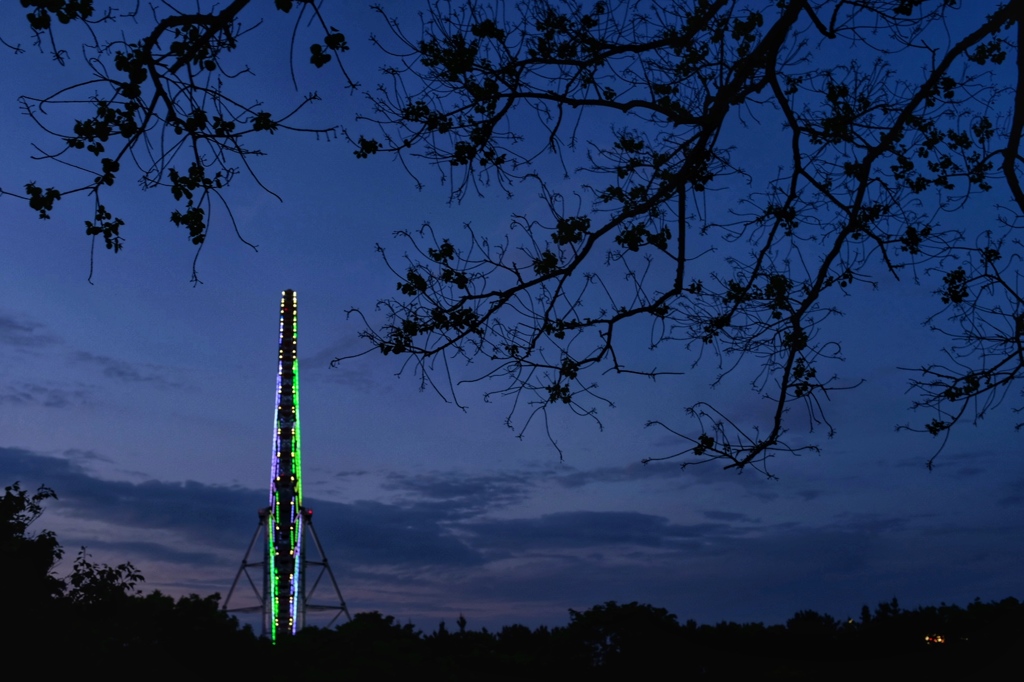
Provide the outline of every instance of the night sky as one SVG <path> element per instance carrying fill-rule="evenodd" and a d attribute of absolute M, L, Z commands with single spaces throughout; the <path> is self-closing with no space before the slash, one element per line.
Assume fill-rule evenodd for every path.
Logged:
<path fill-rule="evenodd" d="M 330 369 L 331 359 L 366 351 L 352 307 L 379 323 L 376 301 L 394 295 L 397 280 L 374 249 L 379 243 L 398 264 L 408 247 L 392 233 L 429 224 L 456 237 L 466 222 L 482 234 L 505 235 L 512 213 L 534 211 L 541 201 L 529 186 L 509 199 L 497 190 L 452 206 L 435 173 L 423 167 L 424 189 L 386 157 L 358 161 L 344 140 L 281 133 L 264 139 L 254 166 L 282 203 L 243 178 L 229 196 L 242 233 L 259 251 L 241 244 L 225 217 L 216 217 L 197 264 L 201 285 L 190 284 L 195 247 L 168 219 L 170 199 L 138 188 L 127 175 L 110 197 L 127 220 L 125 252 L 115 255 L 98 246 L 90 285 L 90 242 L 81 223 L 90 206 L 87 196 L 69 198 L 44 222 L 11 196 L 0 199 L 0 484 L 50 485 L 59 495 L 33 529 L 53 529 L 67 551 L 59 570 L 67 572 L 80 545 L 104 563 L 130 561 L 146 575 L 145 588 L 174 594 L 227 592 L 266 500 L 271 457 L 279 300 L 283 289 L 297 290 L 305 496 L 351 611 L 379 610 L 428 629 L 463 612 L 471 625 L 565 623 L 567 612 L 610 600 L 647 602 L 702 623 L 724 620 L 780 622 L 802 608 L 845 617 L 896 596 L 904 607 L 1024 596 L 1024 463 L 1013 411 L 1018 391 L 977 425 L 955 430 L 931 473 L 924 465 L 940 444 L 929 436 L 894 430 L 929 416 L 909 410 L 908 371 L 939 352 L 922 324 L 935 300 L 928 286 L 885 279 L 852 295 L 835 327 L 846 342 L 846 361 L 833 370 L 858 389 L 835 394 L 827 407 L 837 435 L 808 429 L 795 410 L 790 429 L 799 441 L 822 445 L 821 454 L 779 455 L 768 464 L 775 481 L 751 470 L 738 475 L 712 464 L 681 469 L 677 462 L 640 463 L 684 447 L 671 433 L 643 426 L 650 418 L 693 432 L 683 408 L 709 397 L 740 415 L 761 415 L 769 407 L 750 390 L 749 361 L 712 390 L 716 367 L 677 348 L 663 351 L 657 363 L 686 371 L 676 378 L 595 377 L 615 407 L 599 407 L 601 425 L 557 410 L 550 415 L 551 444 L 541 421 L 516 437 L 526 418 L 500 397 L 485 401 L 480 383 L 457 387 L 465 411 L 425 389 L 399 359 L 373 352 Z M 21 189 L 28 180 L 51 185 L 69 177 L 56 165 L 29 161 L 33 144 L 51 144 L 18 109 L 18 94 L 43 95 L 73 81 L 79 54 L 63 70 L 32 48 L 17 2 L 0 3 L 0 38 L 29 48 L 22 56 L 0 50 L 1 188 Z M 287 66 L 289 25 L 269 22 L 258 30 L 261 46 L 244 56 L 268 108 L 296 101 Z M 345 91 L 337 72 L 316 72 L 298 59 L 299 92 L 318 91 L 324 100 L 308 113 L 310 126 L 358 127 L 365 98 Z M 366 39 L 387 29 L 369 10 L 346 8 L 351 70 L 366 87 L 378 82 L 381 56 Z M 452 366 L 455 380 L 478 377 L 481 368 Z M 985 221 L 986 215 L 946 216 L 947 221 Z M 594 120 L 594 137 L 607 133 L 607 121 Z M 756 130 L 737 137 L 752 145 Z M 633 353 L 646 348 L 639 333 Z"/>

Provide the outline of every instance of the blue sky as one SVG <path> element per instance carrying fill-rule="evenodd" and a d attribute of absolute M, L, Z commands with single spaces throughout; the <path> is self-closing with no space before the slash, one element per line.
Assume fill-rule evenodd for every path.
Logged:
<path fill-rule="evenodd" d="M 331 358 L 361 352 L 360 323 L 345 312 L 355 306 L 373 320 L 375 302 L 394 293 L 396 281 L 373 248 L 378 242 L 399 258 L 406 247 L 391 234 L 425 222 L 456 235 L 464 222 L 487 234 L 505 234 L 511 213 L 535 210 L 541 200 L 527 187 L 510 199 L 496 193 L 451 207 L 444 188 L 429 180 L 422 191 L 389 159 L 358 162 L 341 140 L 279 135 L 267 139 L 257 170 L 284 203 L 242 181 L 232 200 L 240 230 L 259 250 L 241 244 L 223 218 L 214 224 L 198 264 L 202 285 L 189 284 L 194 247 L 166 218 L 169 203 L 126 182 L 114 191 L 127 223 L 124 253 L 97 251 L 92 285 L 88 281 L 90 245 L 81 223 L 88 201 L 70 198 L 44 223 L 11 197 L 0 197 L 0 482 L 52 486 L 58 494 L 37 526 L 55 530 L 71 557 L 80 545 L 110 564 L 129 560 L 144 572 L 147 588 L 176 593 L 227 591 L 265 500 L 271 453 L 279 296 L 286 287 L 298 291 L 305 491 L 351 610 L 379 610 L 428 628 L 464 613 L 472 625 L 562 623 L 568 612 L 608 600 L 649 602 L 698 621 L 782 621 L 798 609 L 817 609 L 841 617 L 895 596 L 906 606 L 1020 595 L 1020 566 L 1024 564 L 1024 463 L 1009 401 L 979 424 L 956 430 L 932 473 L 923 466 L 938 445 L 930 437 L 894 431 L 896 425 L 924 419 L 909 409 L 908 374 L 895 368 L 920 365 L 931 352 L 922 324 L 931 291 L 879 278 L 878 290 L 858 292 L 832 332 L 847 340 L 847 360 L 836 370 L 861 388 L 836 394 L 829 408 L 837 434 L 809 433 L 794 415 L 793 434 L 823 446 L 821 454 L 777 457 L 770 466 L 779 479 L 666 462 L 641 465 L 640 459 L 674 453 L 681 445 L 665 431 L 643 427 L 649 418 L 686 430 L 683 407 L 710 396 L 752 419 L 766 408 L 741 370 L 712 391 L 715 368 L 671 349 L 657 359 L 687 370 L 679 379 L 597 378 L 617 407 L 599 410 L 603 427 L 568 414 L 554 413 L 550 425 L 563 459 L 535 424 L 521 439 L 505 425 L 509 401 L 484 401 L 475 383 L 458 389 L 464 412 L 426 389 L 394 360 L 372 353 L 330 369 Z M 27 160 L 40 134 L 18 110 L 16 95 L 54 90 L 68 75 L 31 50 L 20 56 L 4 52 L 0 188 L 61 176 L 58 169 Z M 299 70 L 300 89 L 319 89 L 325 100 L 311 115 L 315 125 L 351 125 L 364 100 L 343 92 L 336 76 Z M 265 51 L 248 55 L 271 105 L 294 95 L 283 69 L 288 49 L 270 23 Z M 349 63 L 367 84 L 377 78 L 367 34 L 384 30 L 366 10 L 353 10 L 349 40 L 368 57 Z M 2 3 L 0 26 L 17 26 L 22 8 Z M 454 368 L 456 378 L 472 377 L 477 368 Z"/>

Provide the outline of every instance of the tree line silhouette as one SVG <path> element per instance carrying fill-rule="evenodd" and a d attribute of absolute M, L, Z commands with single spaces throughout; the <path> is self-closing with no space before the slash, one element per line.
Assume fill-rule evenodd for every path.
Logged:
<path fill-rule="evenodd" d="M 627 676 L 671 674 L 678 679 L 723 680 L 750 674 L 766 680 L 853 679 L 881 670 L 940 679 L 968 679 L 1000 665 L 1024 639 L 1024 604 L 1012 597 L 998 601 L 902 609 L 894 598 L 845 621 L 807 609 L 798 612 L 784 624 L 722 622 L 712 625 L 682 622 L 668 610 L 645 604 L 607 602 L 583 611 L 570 610 L 566 626 L 530 628 L 519 624 L 473 631 L 461 614 L 451 630 L 444 620 L 430 634 L 377 611 L 358 613 L 348 622 L 331 629 L 311 627 L 273 646 L 219 607 L 219 594 L 173 598 L 156 591 L 145 595 L 137 588 L 144 578 L 129 562 L 113 567 L 93 562 L 83 548 L 66 578 L 54 575 L 64 551 L 51 531 L 29 531 L 55 492 L 42 486 L 32 495 L 15 482 L 0 500 L 0 576 L 8 591 L 6 615 L 0 619 L 0 636 L 11 659 L 33 660 L 55 674 L 105 669 L 115 677 L 157 668 L 164 673 L 288 674 L 309 680 L 336 679 L 339 675 L 397 679 L 431 673 L 439 679 L 517 680 L 585 675 L 589 679 L 622 679 Z"/>

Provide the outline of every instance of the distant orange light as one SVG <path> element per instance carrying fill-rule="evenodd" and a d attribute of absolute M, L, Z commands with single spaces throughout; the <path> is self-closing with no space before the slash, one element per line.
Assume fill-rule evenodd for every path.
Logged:
<path fill-rule="evenodd" d="M 944 644 L 945 640 L 944 636 L 939 634 L 931 634 L 925 636 L 925 640 L 927 644 Z"/>

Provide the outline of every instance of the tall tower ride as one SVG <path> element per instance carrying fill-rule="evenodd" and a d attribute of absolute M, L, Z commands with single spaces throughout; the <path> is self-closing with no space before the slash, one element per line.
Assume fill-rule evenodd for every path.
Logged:
<path fill-rule="evenodd" d="M 286 290 L 282 296 L 280 312 L 280 332 L 274 444 L 271 466 L 270 499 L 267 539 L 267 576 L 265 589 L 268 593 L 269 609 L 264 618 L 270 618 L 270 639 L 286 631 L 293 634 L 303 627 L 305 612 L 302 604 L 304 569 L 302 557 L 303 528 L 297 344 L 297 296 L 293 290 Z"/>
<path fill-rule="evenodd" d="M 263 611 L 263 634 L 273 640 L 297 633 L 305 624 L 306 610 L 336 611 L 335 620 L 343 613 L 350 616 L 312 524 L 312 510 L 304 507 L 302 497 L 301 448 L 299 411 L 299 379 L 297 349 L 297 297 L 294 290 L 285 290 L 282 295 L 280 311 L 280 329 L 274 441 L 271 469 L 269 507 L 259 511 L 259 524 L 224 604 L 226 610 L 239 581 L 244 574 L 260 602 L 260 606 L 230 609 L 236 611 Z M 323 605 L 310 603 L 310 599 L 325 575 L 329 578 L 337 604 Z M 249 558 L 260 535 L 265 539 L 263 561 L 251 562 Z M 257 588 L 249 573 L 249 568 L 263 568 L 262 589 Z M 307 584 L 307 566 L 320 569 L 311 583 Z M 308 557 L 310 540 L 320 559 L 312 560 Z"/>

